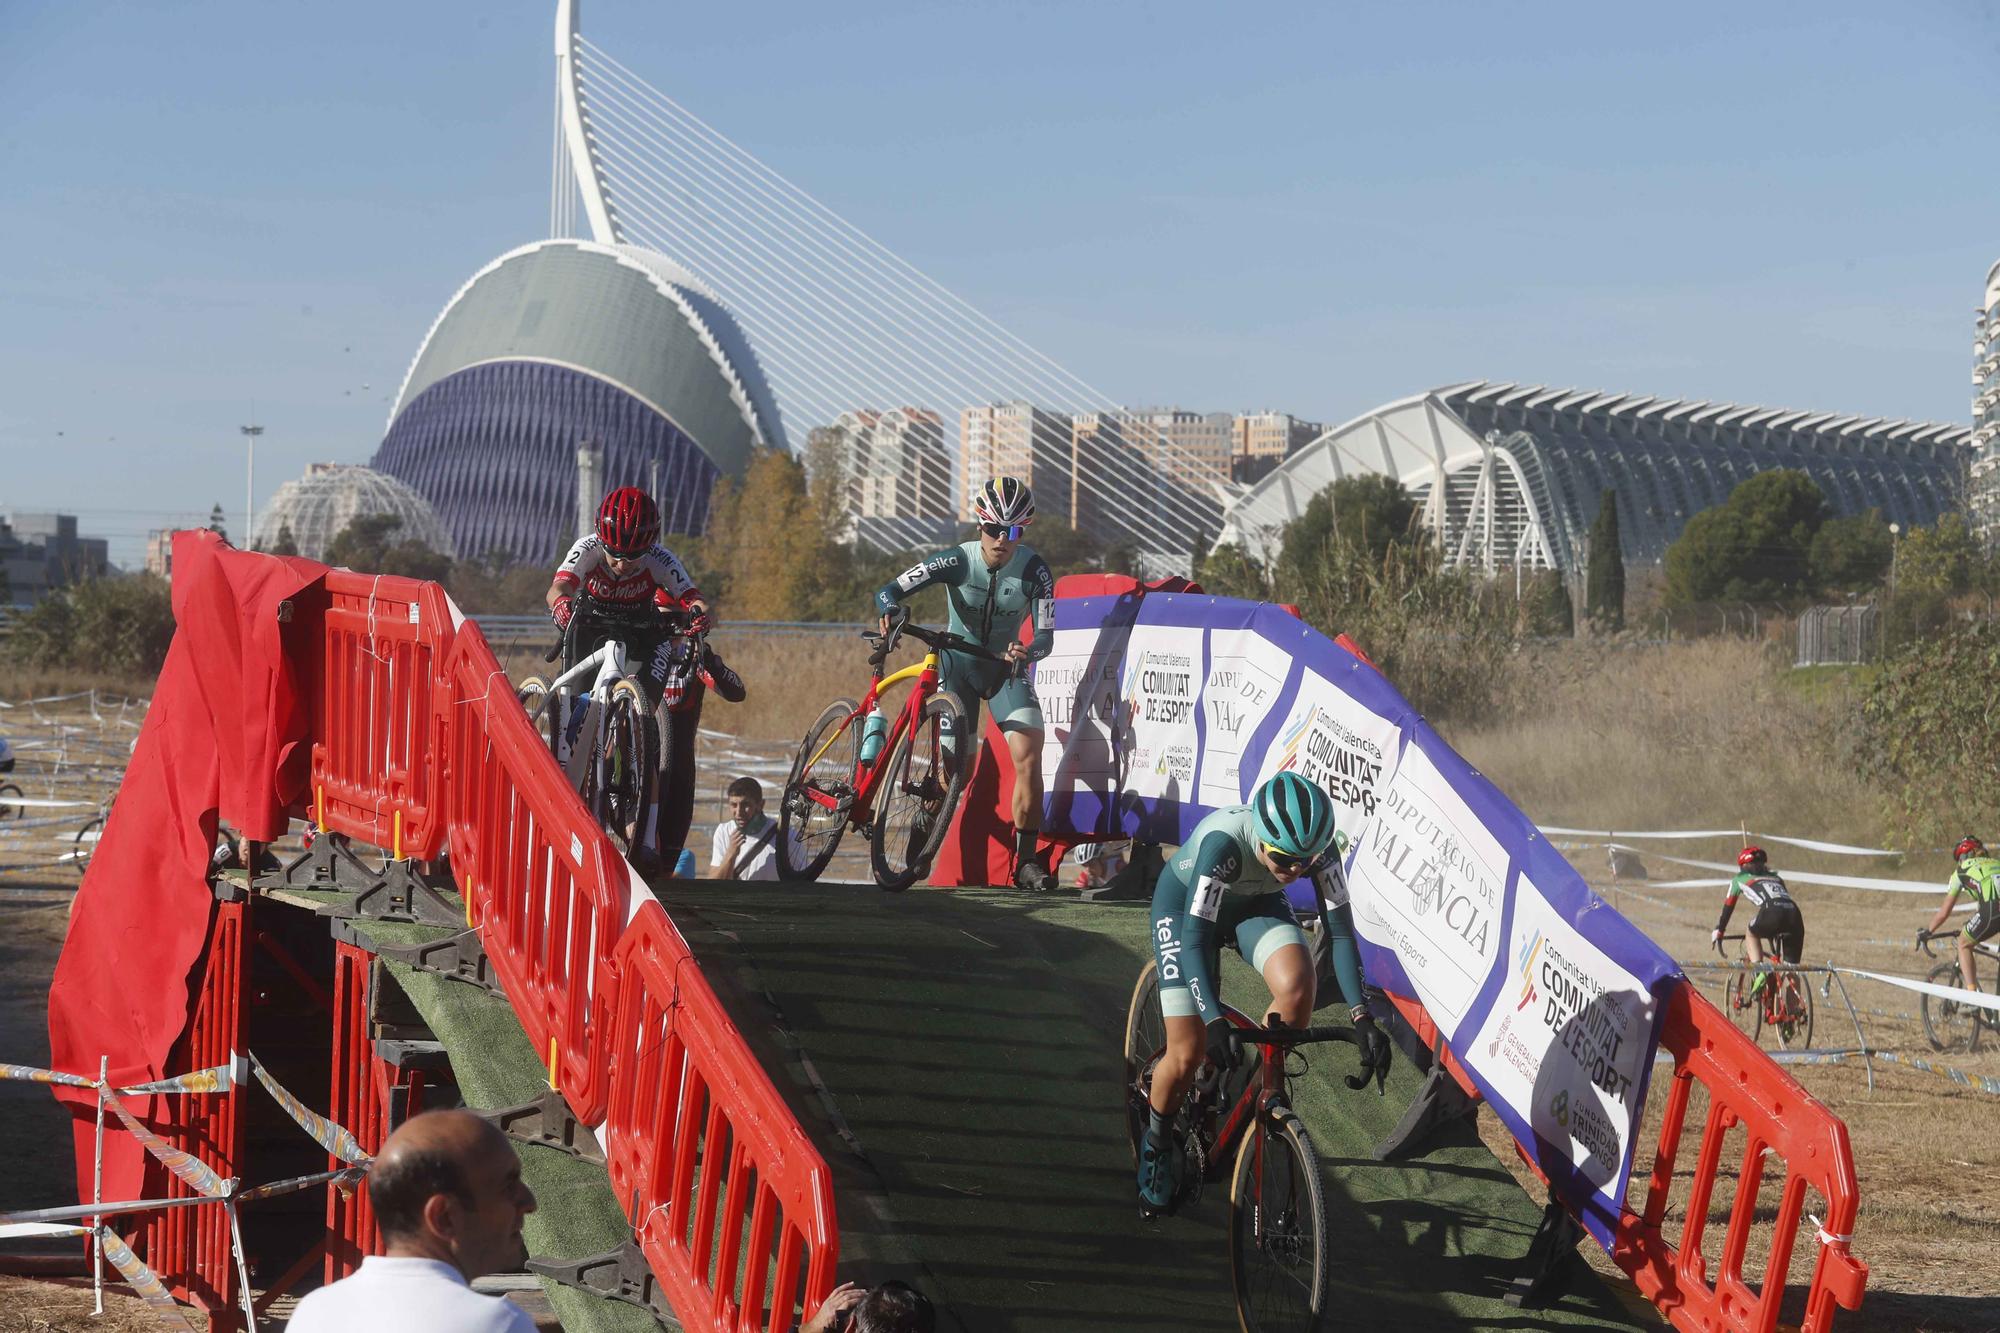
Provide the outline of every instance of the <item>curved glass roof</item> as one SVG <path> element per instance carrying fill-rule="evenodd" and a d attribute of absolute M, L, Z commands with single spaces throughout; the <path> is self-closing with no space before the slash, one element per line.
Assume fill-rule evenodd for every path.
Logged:
<path fill-rule="evenodd" d="M 266 551 L 278 543 L 281 531 L 288 526 L 300 555 L 322 560 L 335 537 L 357 516 L 387 514 L 399 518 L 396 540 L 416 540 L 435 551 L 456 558 L 457 550 L 430 503 L 404 482 L 365 466 L 327 463 L 312 464 L 305 475 L 281 485 L 258 517 L 252 546 Z"/>

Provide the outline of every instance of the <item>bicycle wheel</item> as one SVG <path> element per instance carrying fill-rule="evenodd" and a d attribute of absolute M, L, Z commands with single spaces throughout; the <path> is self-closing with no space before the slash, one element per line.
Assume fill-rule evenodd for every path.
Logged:
<path fill-rule="evenodd" d="M 1240 1320 L 1245 1333 L 1294 1333 L 1326 1327 L 1331 1291 L 1328 1232 L 1319 1158 L 1301 1122 L 1289 1108 L 1280 1107 L 1261 1116 L 1253 1130 L 1245 1135 L 1237 1156 L 1231 1193 L 1231 1272 Z"/>
<path fill-rule="evenodd" d="M 1129 1002 L 1124 1044 L 1125 1098 L 1129 1137 L 1135 1166 L 1149 1118 L 1151 1081 L 1153 1069 L 1165 1047 L 1164 1021 L 1159 1002 L 1157 960 L 1149 960 L 1140 973 Z"/>
<path fill-rule="evenodd" d="M 80 877 L 84 874 L 105 825 L 105 816 L 99 816 L 87 822 L 75 835 L 71 857 L 71 864 Z"/>
<path fill-rule="evenodd" d="M 1787 968 L 1774 974 L 1773 982 L 1766 985 L 1777 987 L 1771 1003 L 1775 1020 L 1771 1025 L 1780 1049 L 1806 1049 L 1810 1047 L 1813 1025 L 1813 1010 L 1810 984 L 1799 974 Z"/>
<path fill-rule="evenodd" d="M 1927 1039 L 1934 1050 L 1941 1052 L 1963 1049 L 1973 1051 L 1977 1049 L 1980 1025 L 1978 1007 L 1924 994 L 1920 998 L 1920 1015 Z M 1931 984 L 1961 989 L 1963 984 L 1958 964 L 1946 961 L 1933 968 L 1926 978 Z"/>
<path fill-rule="evenodd" d="M 1732 973 L 1725 986 L 1724 1008 L 1736 1026 L 1754 1039 L 1758 1036 L 1760 1011 L 1757 997 L 1752 994 L 1753 975 L 1743 969 Z"/>
<path fill-rule="evenodd" d="M 815 881 L 828 865 L 848 824 L 852 807 L 860 728 L 847 723 L 857 707 L 851 700 L 838 700 L 828 706 L 808 731 L 796 754 L 780 801 L 777 847 L 781 878 L 796 881 Z"/>
<path fill-rule="evenodd" d="M 963 711 L 952 696 L 940 693 L 927 700 L 916 728 L 902 737 L 889 759 L 877 805 L 872 841 L 872 860 L 876 880 L 885 891 L 902 892 L 924 874 L 947 831 L 965 781 L 965 767 L 946 746 L 946 738 L 965 735 Z"/>
<path fill-rule="evenodd" d="M 646 827 L 656 795 L 659 762 L 651 747 L 657 743 L 646 724 L 645 698 L 637 683 L 629 679 L 616 680 L 609 693 L 601 742 L 605 758 L 603 784 L 593 792 L 591 811 L 626 856 L 644 846 Z M 598 787 L 593 776 L 589 785 Z"/>
<path fill-rule="evenodd" d="M 551 697 L 551 680 L 539 675 L 529 675 L 516 685 L 516 694 L 536 731 L 554 755 L 559 753 L 560 726 L 556 703 Z"/>
<path fill-rule="evenodd" d="M 11 783 L 0 783 L 0 820 L 19 818 L 25 813 L 25 807 L 17 802 L 25 799 L 21 788 Z"/>

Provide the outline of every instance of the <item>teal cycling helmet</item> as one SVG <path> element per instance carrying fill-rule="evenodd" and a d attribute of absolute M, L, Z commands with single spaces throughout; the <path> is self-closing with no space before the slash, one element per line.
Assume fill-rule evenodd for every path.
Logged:
<path fill-rule="evenodd" d="M 1335 826 L 1333 803 L 1321 788 L 1294 771 L 1286 770 L 1275 775 L 1259 787 L 1251 800 L 1258 838 L 1270 849 L 1291 860 L 1308 861 L 1320 856 L 1334 840 Z"/>

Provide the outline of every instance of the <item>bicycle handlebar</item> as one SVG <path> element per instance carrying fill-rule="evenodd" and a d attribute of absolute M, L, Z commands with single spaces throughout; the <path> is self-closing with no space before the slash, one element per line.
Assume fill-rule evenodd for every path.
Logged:
<path fill-rule="evenodd" d="M 1352 1027 L 1323 1027 L 1300 1029 L 1259 1027 L 1238 1028 L 1233 1026 L 1227 1036 L 1235 1045 L 1264 1045 L 1287 1048 L 1303 1045 L 1328 1042 L 1344 1042 L 1358 1045 L 1357 1035 Z"/>
<path fill-rule="evenodd" d="M 663 624 L 670 633 L 686 635 L 695 618 L 690 612 L 645 604 L 634 608 L 601 602 L 584 590 L 579 590 L 573 597 L 572 615 L 567 626 L 559 630 L 554 644 L 544 656 L 544 662 L 555 662 L 570 645 L 580 620 L 587 615 L 602 624 L 609 621 L 614 628 L 622 625 L 638 629 L 650 629 Z"/>
<path fill-rule="evenodd" d="M 1018 670 L 1023 664 L 991 651 L 983 645 L 945 631 L 936 631 L 902 620 L 892 620 L 891 627 L 886 634 L 876 631 L 862 631 L 860 637 L 876 646 L 869 662 L 878 666 L 885 662 L 901 636 L 906 635 L 939 651 L 954 651 L 985 660 L 1009 665 Z"/>

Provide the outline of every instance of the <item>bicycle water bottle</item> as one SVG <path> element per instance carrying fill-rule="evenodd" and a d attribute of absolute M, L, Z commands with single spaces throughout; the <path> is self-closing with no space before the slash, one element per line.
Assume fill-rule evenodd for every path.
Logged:
<path fill-rule="evenodd" d="M 874 762 L 882 749 L 887 729 L 886 720 L 879 708 L 870 712 L 864 720 L 860 750 L 860 762 L 865 764 Z"/>

